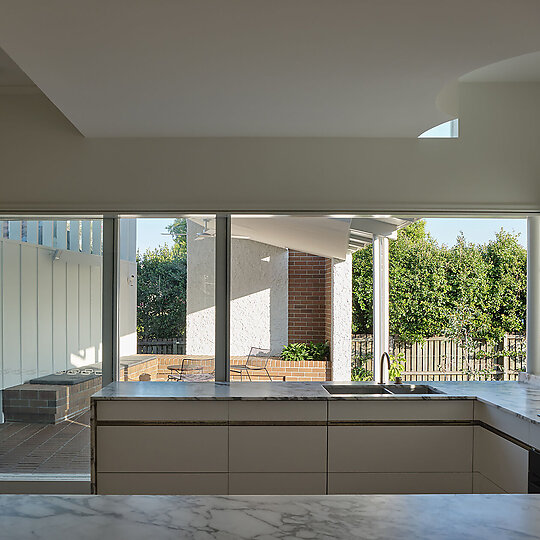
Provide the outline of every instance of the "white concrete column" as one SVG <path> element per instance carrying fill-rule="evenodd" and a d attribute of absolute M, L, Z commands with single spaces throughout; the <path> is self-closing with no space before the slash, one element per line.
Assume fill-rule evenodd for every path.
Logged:
<path fill-rule="evenodd" d="M 533 375 L 540 376 L 540 216 L 528 217 L 527 224 L 527 310 L 526 333 L 527 355 L 527 373 Z"/>
<path fill-rule="evenodd" d="M 384 236 L 374 235 L 373 242 L 373 363 L 374 379 L 377 383 L 381 381 L 388 384 L 389 379 L 388 369 L 385 361 L 381 374 L 381 357 L 385 352 L 389 353 L 389 272 L 388 249 L 388 238 Z"/>
<path fill-rule="evenodd" d="M 331 286 L 331 338 L 330 343 L 331 349 L 332 381 L 351 381 L 351 342 L 352 320 L 352 255 L 348 253 L 345 260 L 332 259 Z"/>

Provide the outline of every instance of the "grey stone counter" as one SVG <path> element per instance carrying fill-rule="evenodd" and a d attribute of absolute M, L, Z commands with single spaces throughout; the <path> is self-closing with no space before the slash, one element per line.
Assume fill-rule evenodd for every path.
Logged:
<path fill-rule="evenodd" d="M 429 381 L 423 383 L 443 392 L 443 394 L 411 395 L 385 395 L 377 398 L 367 395 L 341 396 L 331 395 L 325 391 L 320 382 L 246 382 L 214 383 L 208 382 L 196 383 L 156 382 L 121 382 L 111 383 L 93 396 L 94 400 L 138 400 L 142 399 L 161 400 L 371 400 L 375 399 L 392 400 L 434 400 L 457 399 L 477 399 L 535 423 L 540 423 L 540 387 L 527 383 L 508 381 L 465 381 L 439 382 Z"/>
<path fill-rule="evenodd" d="M 159 540 L 172 539 L 256 539 L 260 540 L 301 538 L 308 539 L 348 539 L 352 538 L 425 540 L 476 539 L 519 539 L 540 537 L 540 495 L 431 495 L 301 496 L 106 496 L 0 495 L 0 520 L 2 524 L 2 537 L 11 540 L 53 540 L 73 538 L 80 540 L 101 539 Z"/>

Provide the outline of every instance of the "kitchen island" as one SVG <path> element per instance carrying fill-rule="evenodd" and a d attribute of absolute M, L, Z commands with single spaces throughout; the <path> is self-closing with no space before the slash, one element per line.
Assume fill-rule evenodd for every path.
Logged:
<path fill-rule="evenodd" d="M 319 383 L 185 383 L 137 382 L 110 384 L 92 398 L 93 421 L 92 492 L 102 494 L 207 494 L 213 495 L 419 493 L 529 493 L 529 457 L 540 448 L 540 387 L 514 382 L 428 382 L 431 393 L 406 395 L 332 394 Z M 329 388 L 340 383 L 324 383 Z"/>
<path fill-rule="evenodd" d="M 122 539 L 141 540 L 214 539 L 218 540 L 299 538 L 336 539 L 369 538 L 430 540 L 503 539 L 539 538 L 540 532 L 540 495 L 429 495 L 308 496 L 104 496 L 0 495 L 0 520 L 2 524 L 2 537 L 11 540 L 56 540 L 65 538 L 113 540 Z"/>

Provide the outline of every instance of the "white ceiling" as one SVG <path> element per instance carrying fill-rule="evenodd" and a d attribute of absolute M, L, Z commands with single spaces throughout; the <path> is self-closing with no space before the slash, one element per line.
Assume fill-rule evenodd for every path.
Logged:
<path fill-rule="evenodd" d="M 0 45 L 84 135 L 91 137 L 129 136 L 324 136 L 415 137 L 430 127 L 448 119 L 435 105 L 436 94 L 448 83 L 473 70 L 504 59 L 540 50 L 540 0 L 114 0 L 0 0 Z"/>
<path fill-rule="evenodd" d="M 480 68 L 469 73 L 460 78 L 461 81 L 466 82 L 540 82 L 540 52 L 534 52 L 505 60 Z"/>
<path fill-rule="evenodd" d="M 231 222 L 231 230 L 233 237 L 247 239 L 283 248 L 292 249 L 324 257 L 344 259 L 348 251 L 355 251 L 372 243 L 375 234 L 384 236 L 395 238 L 397 230 L 411 223 L 415 219 L 405 219 L 388 216 L 357 217 L 301 216 L 269 215 L 262 217 L 247 217 L 240 215 L 233 215 Z M 203 227 L 207 226 L 211 236 L 215 235 L 215 220 L 211 217 L 206 220 L 202 217 L 189 216 L 189 218 Z"/>
<path fill-rule="evenodd" d="M 5 89 L 2 91 L 6 91 L 9 89 L 17 90 L 23 87 L 35 87 L 34 83 L 31 80 L 9 56 L 0 48 L 0 89 Z"/>

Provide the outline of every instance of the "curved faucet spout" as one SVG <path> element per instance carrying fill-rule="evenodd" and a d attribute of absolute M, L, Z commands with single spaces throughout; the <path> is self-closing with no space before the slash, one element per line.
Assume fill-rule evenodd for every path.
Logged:
<path fill-rule="evenodd" d="M 386 358 L 387 365 L 389 373 L 391 364 L 390 358 L 388 352 L 385 351 L 381 356 L 380 361 L 380 369 L 379 371 L 380 375 L 380 379 L 379 384 L 384 384 L 383 363 L 384 359 Z"/>

